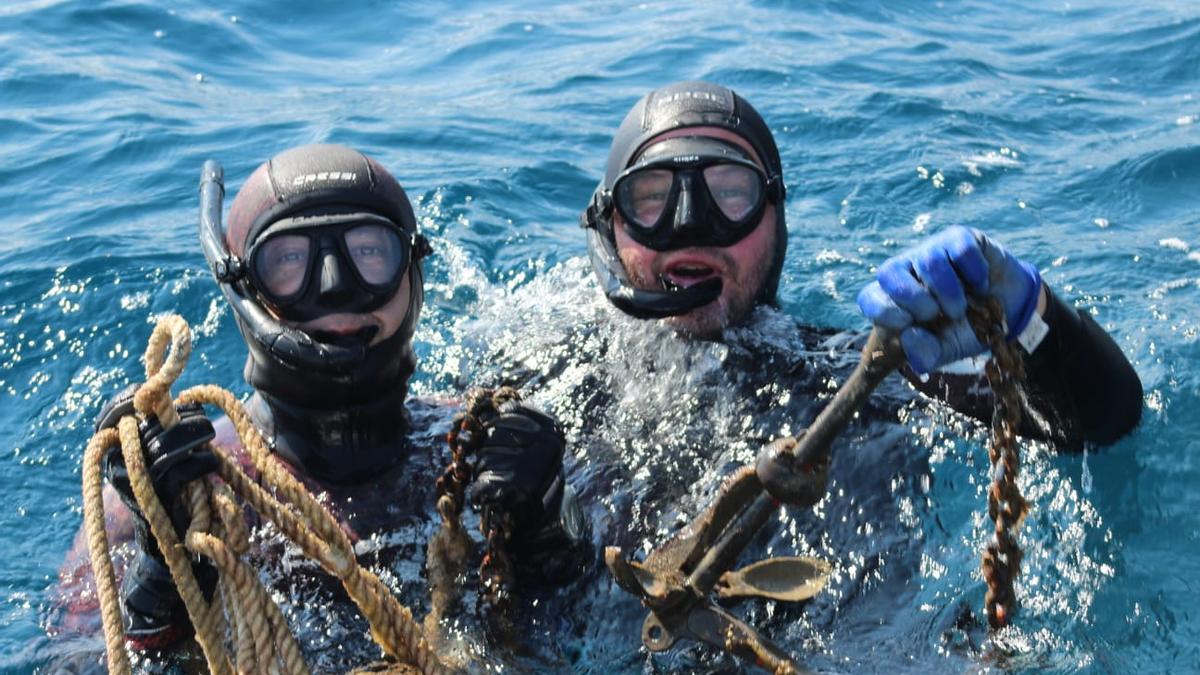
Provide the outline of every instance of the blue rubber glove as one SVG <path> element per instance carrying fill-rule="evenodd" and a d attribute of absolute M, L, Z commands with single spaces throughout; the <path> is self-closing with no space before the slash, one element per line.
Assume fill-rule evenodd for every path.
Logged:
<path fill-rule="evenodd" d="M 911 367 L 916 373 L 925 373 L 948 363 L 985 352 L 986 348 L 976 338 L 966 319 L 967 296 L 998 298 L 1003 305 L 1008 329 L 1007 338 L 1012 340 L 1026 328 L 1035 310 L 1042 282 L 1036 267 L 1018 259 L 977 229 L 954 226 L 886 261 L 879 267 L 876 280 L 861 290 L 857 301 L 861 310 L 873 323 L 898 333 Z M 944 316 L 948 323 L 935 333 L 922 325 Z"/>

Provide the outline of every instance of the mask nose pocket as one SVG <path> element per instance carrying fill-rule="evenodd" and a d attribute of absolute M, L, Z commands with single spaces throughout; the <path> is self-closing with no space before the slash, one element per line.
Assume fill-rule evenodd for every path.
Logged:
<path fill-rule="evenodd" d="M 320 285 L 318 299 L 321 303 L 327 306 L 338 306 L 349 301 L 352 290 L 350 282 L 335 251 L 323 251 L 322 255 Z"/>
<path fill-rule="evenodd" d="M 678 232 L 685 232 L 697 229 L 701 224 L 698 210 L 694 201 L 695 190 L 694 177 L 686 175 L 679 177 L 680 183 L 680 188 L 674 211 L 674 229 Z"/>

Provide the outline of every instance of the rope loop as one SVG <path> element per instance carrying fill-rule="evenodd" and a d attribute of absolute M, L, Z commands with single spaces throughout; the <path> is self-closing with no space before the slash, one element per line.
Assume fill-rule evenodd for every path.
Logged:
<path fill-rule="evenodd" d="M 359 566 L 346 533 L 326 508 L 272 456 L 241 403 L 228 391 L 209 384 L 188 389 L 172 402 L 170 391 L 192 351 L 191 332 L 185 320 L 174 314 L 158 319 L 143 360 L 147 379 L 134 395 L 135 416 L 122 417 L 116 429 L 103 429 L 90 440 L 84 457 L 83 488 L 87 541 L 101 606 L 109 670 L 120 675 L 130 673 L 115 576 L 104 525 L 101 464 L 105 452 L 120 445 L 137 503 L 160 547 L 212 673 L 254 672 L 308 673 L 299 648 L 279 608 L 242 557 L 250 550 L 249 535 L 241 508 L 235 503 L 234 494 L 273 524 L 330 573 L 339 579 L 367 618 L 371 632 L 388 656 L 428 674 L 447 672 L 430 647 L 418 623 L 375 574 Z M 150 481 L 138 431 L 138 421 L 154 414 L 166 429 L 179 422 L 176 406 L 191 403 L 215 405 L 231 419 L 246 451 L 270 491 L 252 480 L 224 449 L 210 446 L 218 461 L 219 481 L 208 476 L 186 485 L 183 493 L 192 519 L 182 543 Z M 212 602 L 206 600 L 192 571 L 190 555 L 202 555 L 212 561 L 220 576 Z"/>

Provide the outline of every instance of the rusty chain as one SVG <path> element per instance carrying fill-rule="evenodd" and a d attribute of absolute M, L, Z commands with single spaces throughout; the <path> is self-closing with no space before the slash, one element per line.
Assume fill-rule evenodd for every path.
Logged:
<path fill-rule="evenodd" d="M 451 451 L 451 461 L 437 482 L 438 510 L 444 520 L 442 530 L 449 538 L 452 533 L 461 533 L 461 515 L 465 500 L 465 491 L 474 476 L 473 457 L 482 447 L 487 437 L 486 424 L 497 415 L 504 404 L 521 399 L 520 393 L 513 387 L 500 387 L 496 389 L 475 389 L 468 394 L 464 402 L 464 411 L 455 416 L 446 439 Z M 512 593 L 514 576 L 512 562 L 507 552 L 512 530 L 509 514 L 486 509 L 480 522 L 486 541 L 485 550 L 479 570 L 479 576 L 482 589 L 481 597 L 500 616 L 505 616 Z M 460 549 L 450 557 L 465 555 L 465 551 Z M 461 566 L 462 560 L 451 560 L 447 562 Z"/>
<path fill-rule="evenodd" d="M 496 618 L 503 620 L 509 614 L 507 610 L 511 602 L 514 579 L 514 570 L 512 562 L 507 552 L 512 530 L 511 516 L 506 512 L 487 509 L 480 524 L 486 535 L 485 551 L 479 569 L 480 583 L 483 591 L 482 596 L 494 611 Z"/>
<path fill-rule="evenodd" d="M 1006 340 L 1004 313 L 999 301 L 993 298 L 985 305 L 971 304 L 968 310 L 968 319 L 978 339 L 990 348 L 992 356 L 986 367 L 986 375 L 993 394 L 994 408 L 991 424 L 989 455 L 992 467 L 992 483 L 988 491 L 988 514 L 995 524 L 993 540 L 987 546 L 981 560 L 981 569 L 988 587 L 985 603 L 989 624 L 994 630 L 1007 625 L 1017 609 L 1013 581 L 1020 571 L 1023 554 L 1016 535 L 1029 507 L 1017 484 L 1020 462 L 1017 434 L 1021 421 L 1021 402 L 1019 387 L 1025 376 L 1023 359 L 1015 344 Z"/>

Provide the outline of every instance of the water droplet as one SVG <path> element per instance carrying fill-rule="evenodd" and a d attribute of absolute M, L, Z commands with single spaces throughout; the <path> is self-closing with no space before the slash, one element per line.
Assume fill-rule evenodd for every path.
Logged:
<path fill-rule="evenodd" d="M 1083 450 L 1081 465 L 1082 466 L 1081 481 L 1081 486 L 1084 493 L 1090 495 L 1092 491 L 1093 482 L 1093 478 L 1088 465 L 1088 449 L 1085 443 Z"/>

